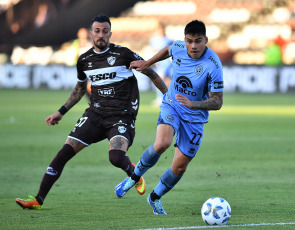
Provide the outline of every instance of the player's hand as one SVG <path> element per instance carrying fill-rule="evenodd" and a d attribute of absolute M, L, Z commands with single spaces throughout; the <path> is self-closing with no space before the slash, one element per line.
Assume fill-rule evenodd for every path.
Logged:
<path fill-rule="evenodd" d="M 48 125 L 54 125 L 58 124 L 61 119 L 62 119 L 63 115 L 59 114 L 61 113 L 57 111 L 57 112 L 49 116 L 45 119 L 45 121 L 47 124 Z"/>
<path fill-rule="evenodd" d="M 149 67 L 149 65 L 147 61 L 141 60 L 136 60 L 138 61 L 134 61 L 130 63 L 129 69 L 135 69 L 137 71 L 141 71 Z"/>
<path fill-rule="evenodd" d="M 176 94 L 175 97 L 176 100 L 182 105 L 188 108 L 192 108 L 192 104 L 193 105 L 191 100 L 190 100 L 185 96 L 180 94 Z"/>

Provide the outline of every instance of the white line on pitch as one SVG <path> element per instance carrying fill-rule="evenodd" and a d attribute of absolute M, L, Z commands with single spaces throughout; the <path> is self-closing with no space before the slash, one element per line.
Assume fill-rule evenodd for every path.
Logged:
<path fill-rule="evenodd" d="M 164 228 L 157 228 L 139 229 L 136 230 L 175 230 L 192 229 L 201 229 L 218 228 L 222 228 L 239 227 L 264 226 L 283 225 L 295 225 L 295 222 L 288 222 L 286 223 L 267 223 L 249 224 L 231 225 L 213 226 L 194 226 L 182 227 Z"/>

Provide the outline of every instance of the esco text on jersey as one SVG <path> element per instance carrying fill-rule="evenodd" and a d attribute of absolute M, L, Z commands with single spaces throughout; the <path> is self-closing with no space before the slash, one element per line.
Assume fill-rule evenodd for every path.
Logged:
<path fill-rule="evenodd" d="M 116 72 L 112 72 L 110 73 L 98 74 L 94 75 L 90 75 L 89 77 L 92 82 L 103 80 L 112 79 L 116 77 Z"/>

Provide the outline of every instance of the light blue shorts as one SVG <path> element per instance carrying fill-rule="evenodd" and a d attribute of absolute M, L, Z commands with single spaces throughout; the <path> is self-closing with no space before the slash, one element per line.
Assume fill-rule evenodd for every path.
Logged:
<path fill-rule="evenodd" d="M 181 119 L 176 111 L 168 104 L 162 103 L 161 108 L 160 114 L 158 120 L 157 125 L 162 124 L 166 124 L 171 125 L 174 129 L 175 134 L 176 132 L 176 141 L 174 146 L 179 148 L 180 151 L 185 155 L 192 158 L 194 157 L 199 149 L 203 137 L 204 127 L 204 123 L 192 123 L 185 121 Z"/>

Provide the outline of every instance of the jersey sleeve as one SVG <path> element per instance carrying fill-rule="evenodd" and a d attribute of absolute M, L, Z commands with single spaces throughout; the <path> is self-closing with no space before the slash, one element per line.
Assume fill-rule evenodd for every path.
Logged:
<path fill-rule="evenodd" d="M 141 56 L 136 53 L 125 47 L 125 49 L 126 59 L 127 59 L 129 63 L 128 64 L 128 68 L 130 64 L 132 61 L 140 60 L 144 60 Z"/>
<path fill-rule="evenodd" d="M 183 50 L 185 47 L 184 42 L 179 40 L 178 40 L 174 42 L 173 42 L 170 47 L 169 50 L 169 56 L 173 56 L 174 55 L 181 50 Z"/>
<path fill-rule="evenodd" d="M 81 56 L 80 56 L 77 62 L 76 69 L 77 67 L 77 75 L 78 81 L 82 82 L 86 81 L 87 77 L 83 70 L 83 64 L 81 60 Z"/>
<path fill-rule="evenodd" d="M 223 74 L 221 62 L 218 63 L 220 63 L 219 65 L 215 65 L 213 71 L 211 72 L 211 76 L 208 82 L 208 88 L 210 92 L 222 92 L 224 91 L 223 78 Z"/>

